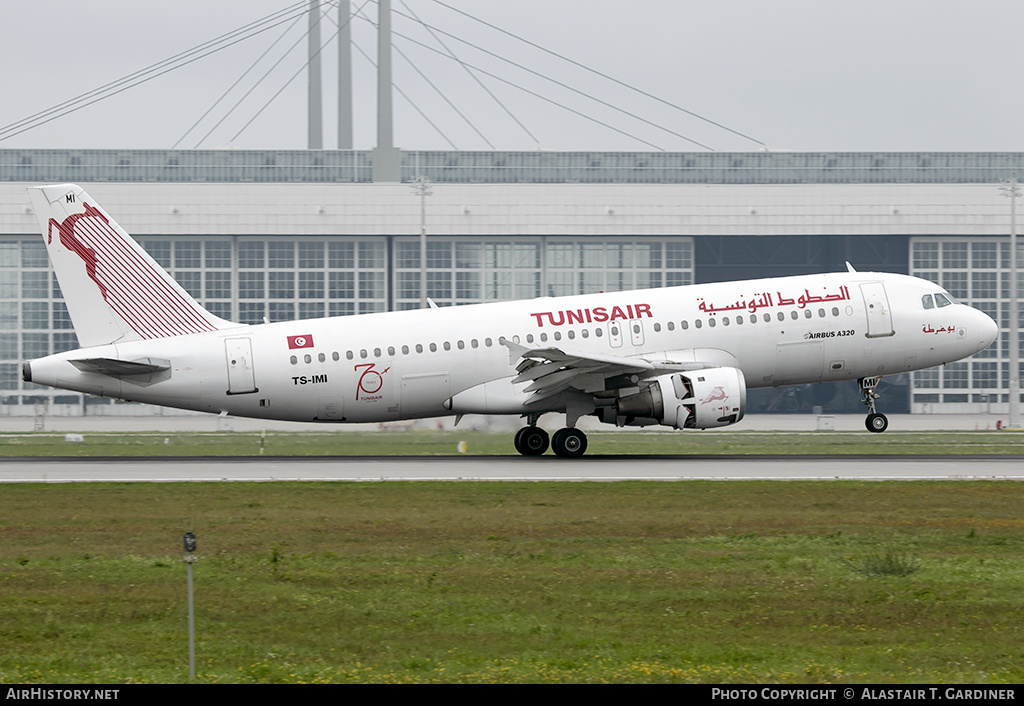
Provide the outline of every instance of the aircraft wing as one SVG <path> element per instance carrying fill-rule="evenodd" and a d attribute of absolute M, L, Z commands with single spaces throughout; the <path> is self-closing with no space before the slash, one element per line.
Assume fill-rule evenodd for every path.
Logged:
<path fill-rule="evenodd" d="M 558 348 L 528 348 L 510 341 L 504 341 L 510 352 L 510 363 L 518 362 L 516 369 L 518 375 L 512 380 L 513 384 L 527 383 L 524 392 L 532 393 L 526 404 L 533 404 L 571 389 L 586 393 L 591 393 L 620 388 L 634 386 L 638 380 L 662 374 L 717 367 L 717 364 L 691 360 L 659 360 L 651 358 L 625 357 L 575 353 Z"/>

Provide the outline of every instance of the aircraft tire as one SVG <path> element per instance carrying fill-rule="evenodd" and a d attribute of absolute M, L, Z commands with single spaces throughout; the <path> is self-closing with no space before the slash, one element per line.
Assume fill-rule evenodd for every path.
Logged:
<path fill-rule="evenodd" d="M 521 455 L 528 456 L 542 456 L 549 446 L 549 438 L 546 431 L 538 427 L 523 427 L 515 434 L 514 441 L 515 448 Z"/>
<path fill-rule="evenodd" d="M 521 440 L 523 433 L 530 427 L 522 427 L 515 432 L 514 439 L 514 447 L 520 454 L 524 453 L 522 449 Z"/>
<path fill-rule="evenodd" d="M 865 425 L 868 431 L 876 433 L 882 433 L 888 428 L 888 421 L 885 415 L 880 413 L 874 413 L 868 415 L 865 421 Z"/>
<path fill-rule="evenodd" d="M 565 428 L 556 432 L 552 441 L 552 449 L 557 456 L 565 458 L 577 458 L 582 457 L 585 453 L 588 445 L 586 436 L 582 431 L 572 428 Z"/>

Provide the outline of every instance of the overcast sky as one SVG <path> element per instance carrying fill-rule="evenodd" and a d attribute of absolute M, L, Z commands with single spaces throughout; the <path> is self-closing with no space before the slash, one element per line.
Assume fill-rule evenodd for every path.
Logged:
<path fill-rule="evenodd" d="M 395 144 L 405 149 L 521 150 L 704 150 L 684 137 L 719 151 L 769 149 L 801 151 L 1024 151 L 1023 3 L 1013 0 L 514 0 L 392 0 L 395 13 L 415 12 L 424 22 L 654 124 L 645 123 L 481 52 L 448 36 L 438 35 L 463 61 L 508 81 L 477 74 L 499 103 L 453 60 L 395 36 L 394 81 L 438 127 L 432 127 L 402 96 L 395 94 Z M 207 138 L 207 133 L 307 29 L 303 18 L 289 30 L 285 24 L 101 102 L 0 142 L 0 148 L 172 148 L 217 147 L 297 149 L 306 148 L 306 76 L 287 82 L 307 61 L 302 41 Z M 132 0 L 36 0 L 4 3 L 0 17 L 0 129 L 292 5 L 288 0 L 177 0 L 161 3 Z M 358 50 L 354 50 L 356 149 L 374 146 L 376 103 L 373 68 Z M 336 148 L 336 50 L 332 42 L 324 53 L 325 148 Z M 734 131 L 730 132 L 591 73 L 462 15 L 445 4 Z M 442 52 L 435 38 L 409 19 L 396 14 L 393 29 Z M 352 24 L 355 44 L 376 60 L 375 31 L 366 19 Z M 277 39 L 278 43 L 193 131 L 188 130 Z M 376 22 L 376 2 L 352 0 L 352 7 Z M 336 29 L 333 10 L 322 34 L 324 42 Z M 428 77 L 424 79 L 396 50 L 400 49 Z"/>

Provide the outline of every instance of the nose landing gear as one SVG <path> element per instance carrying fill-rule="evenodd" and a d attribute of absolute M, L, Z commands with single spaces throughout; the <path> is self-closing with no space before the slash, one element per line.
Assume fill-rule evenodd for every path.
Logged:
<path fill-rule="evenodd" d="M 861 394 L 863 404 L 868 408 L 869 412 L 866 418 L 865 425 L 868 431 L 876 433 L 884 432 L 888 426 L 888 422 L 887 417 L 883 414 L 876 412 L 875 405 L 875 400 L 880 397 L 874 390 L 881 380 L 881 376 L 859 378 L 858 383 Z"/>

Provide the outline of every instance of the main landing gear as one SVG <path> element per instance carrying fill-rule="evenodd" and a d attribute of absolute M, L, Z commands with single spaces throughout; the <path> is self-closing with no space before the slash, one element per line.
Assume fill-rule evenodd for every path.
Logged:
<path fill-rule="evenodd" d="M 888 426 L 888 421 L 885 415 L 877 412 L 875 408 L 875 401 L 880 396 L 874 391 L 881 379 L 881 376 L 874 376 L 859 379 L 858 384 L 861 394 L 863 404 L 868 408 L 869 412 L 865 421 L 865 425 L 868 431 L 876 433 L 884 432 Z"/>
<path fill-rule="evenodd" d="M 546 431 L 536 426 L 536 422 L 539 415 L 529 415 L 529 425 L 518 430 L 514 437 L 514 446 L 519 453 L 525 456 L 542 456 L 549 447 L 549 437 Z M 574 428 L 563 428 L 554 433 L 550 440 L 550 446 L 557 456 L 565 458 L 577 458 L 583 456 L 587 448 L 587 437 L 581 430 Z"/>
<path fill-rule="evenodd" d="M 528 456 L 539 456 L 545 453 L 549 446 L 549 438 L 546 431 L 538 427 L 532 425 L 519 429 L 516 433 L 514 439 L 514 444 L 515 448 L 521 455 Z"/>

